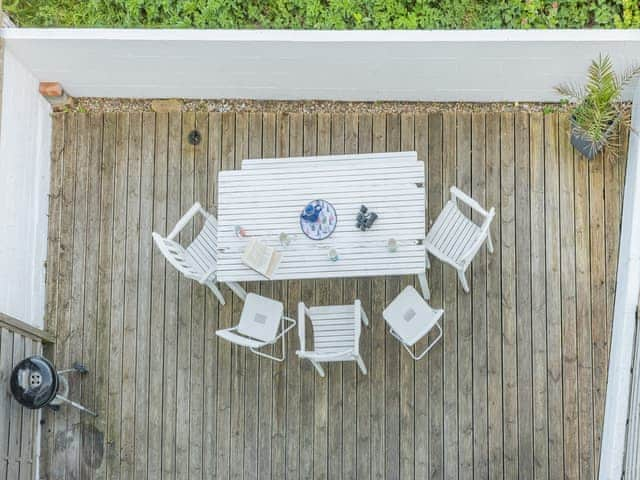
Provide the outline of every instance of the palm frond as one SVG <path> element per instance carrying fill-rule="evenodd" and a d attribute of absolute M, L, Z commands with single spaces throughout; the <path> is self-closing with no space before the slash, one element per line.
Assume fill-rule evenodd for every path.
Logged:
<path fill-rule="evenodd" d="M 640 75 L 640 65 L 636 64 L 633 64 L 626 69 L 617 79 L 617 84 L 618 88 L 622 91 L 636 76 Z"/>
<path fill-rule="evenodd" d="M 572 113 L 572 128 L 575 134 L 592 144 L 593 148 L 598 149 L 603 147 L 613 141 L 613 132 L 624 115 L 624 110 L 620 101 L 623 89 L 632 79 L 640 74 L 640 65 L 634 65 L 630 67 L 620 76 L 616 75 L 611 58 L 607 55 L 600 54 L 597 58 L 592 61 L 588 69 L 586 83 L 582 87 L 574 84 L 566 83 L 556 86 L 555 90 L 560 94 L 576 103 Z"/>

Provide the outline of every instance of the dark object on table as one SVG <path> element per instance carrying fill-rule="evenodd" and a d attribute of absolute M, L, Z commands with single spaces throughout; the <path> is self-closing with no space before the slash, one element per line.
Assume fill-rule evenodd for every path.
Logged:
<path fill-rule="evenodd" d="M 44 357 L 37 355 L 28 357 L 20 362 L 14 367 L 10 379 L 10 389 L 17 402 L 29 409 L 38 409 L 48 407 L 57 411 L 62 403 L 67 403 L 73 407 L 97 417 L 97 415 L 83 406 L 68 399 L 69 385 L 66 375 L 70 373 L 86 374 L 88 370 L 82 364 L 74 364 L 73 368 L 60 371 L 56 371 L 53 365 Z"/>
<path fill-rule="evenodd" d="M 360 209 L 357 216 L 356 228 L 359 228 L 362 232 L 370 228 L 378 217 L 378 215 L 374 212 L 369 212 L 367 207 L 365 205 L 361 205 Z"/>
<path fill-rule="evenodd" d="M 188 135 L 188 140 L 191 145 L 197 145 L 201 142 L 202 138 L 201 133 L 197 130 L 192 130 Z"/>

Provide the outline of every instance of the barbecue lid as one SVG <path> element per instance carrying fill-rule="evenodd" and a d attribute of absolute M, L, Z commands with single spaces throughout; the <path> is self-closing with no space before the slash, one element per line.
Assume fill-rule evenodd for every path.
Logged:
<path fill-rule="evenodd" d="M 10 388 L 13 395 L 18 402 L 26 408 L 37 409 L 44 407 L 54 399 L 57 393 L 59 382 L 57 374 L 53 366 L 46 358 L 36 355 L 27 358 L 18 363 L 13 370 L 10 379 Z"/>

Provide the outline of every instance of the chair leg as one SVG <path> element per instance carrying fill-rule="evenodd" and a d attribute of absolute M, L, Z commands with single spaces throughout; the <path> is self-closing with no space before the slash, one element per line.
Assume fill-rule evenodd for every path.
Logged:
<path fill-rule="evenodd" d="M 369 320 L 364 309 L 361 308 L 361 319 L 363 323 L 365 326 L 369 326 Z"/>
<path fill-rule="evenodd" d="M 463 288 L 466 293 L 469 293 L 470 291 L 468 284 L 466 279 L 465 272 L 461 270 L 458 270 L 458 276 Z"/>
<path fill-rule="evenodd" d="M 217 286 L 213 283 L 208 283 L 207 285 L 212 292 L 216 297 L 222 306 L 226 304 L 223 296 L 221 292 Z"/>
<path fill-rule="evenodd" d="M 430 292 L 426 276 L 426 273 L 420 273 L 419 272 L 418 277 L 423 295 L 423 297 L 427 300 L 429 300 L 430 296 Z"/>
<path fill-rule="evenodd" d="M 489 233 L 487 237 L 487 246 L 489 253 L 493 253 L 494 251 L 493 242 L 492 244 L 491 234 Z"/>
<path fill-rule="evenodd" d="M 362 374 L 367 375 L 367 369 L 361 356 L 359 354 L 356 358 L 357 363 L 362 373 Z"/>
<path fill-rule="evenodd" d="M 313 365 L 321 377 L 325 377 L 325 373 L 323 368 L 318 362 L 311 360 L 310 360 Z"/>
<path fill-rule="evenodd" d="M 425 257 L 425 261 L 426 269 L 430 269 L 431 263 L 430 265 L 429 254 L 427 250 Z"/>
<path fill-rule="evenodd" d="M 225 282 L 226 284 L 232 291 L 235 294 L 243 301 L 245 301 L 247 294 L 247 292 L 236 282 Z"/>

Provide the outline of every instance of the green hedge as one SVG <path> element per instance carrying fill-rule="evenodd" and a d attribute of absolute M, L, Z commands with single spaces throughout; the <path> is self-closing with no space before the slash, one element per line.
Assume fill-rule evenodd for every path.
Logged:
<path fill-rule="evenodd" d="M 317 29 L 468 29 L 533 28 L 640 28 L 640 5 L 638 0 L 357 0 L 4 0 L 3 7 L 20 26 L 171 27 L 220 28 Z"/>

